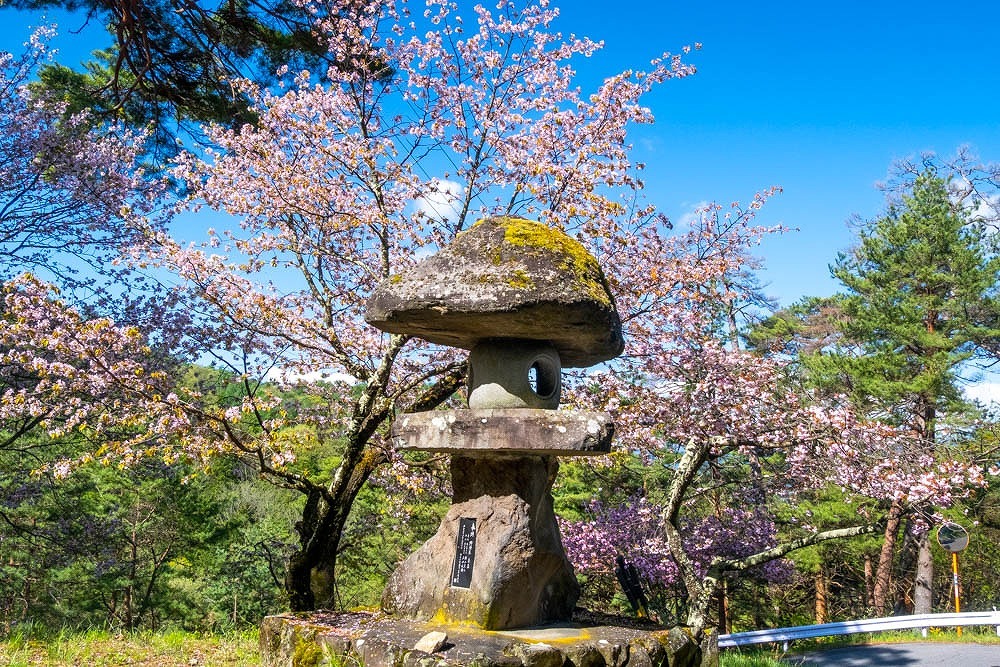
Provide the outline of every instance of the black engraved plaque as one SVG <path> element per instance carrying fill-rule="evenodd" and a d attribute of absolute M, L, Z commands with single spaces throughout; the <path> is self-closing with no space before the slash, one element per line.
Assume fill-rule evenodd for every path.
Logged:
<path fill-rule="evenodd" d="M 476 519 L 461 517 L 459 524 L 459 528 L 456 543 L 456 550 L 451 579 L 451 587 L 470 588 L 475 557 L 476 535 Z"/>

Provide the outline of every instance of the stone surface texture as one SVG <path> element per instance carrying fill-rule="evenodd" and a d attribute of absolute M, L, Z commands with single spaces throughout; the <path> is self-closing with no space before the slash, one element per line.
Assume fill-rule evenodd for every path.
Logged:
<path fill-rule="evenodd" d="M 480 342 L 471 350 L 469 359 L 470 367 L 468 382 L 469 391 L 468 404 L 471 409 L 520 408 L 556 409 L 559 404 L 561 389 L 561 364 L 558 352 L 550 343 L 534 341 L 517 341 L 505 339 Z"/>
<path fill-rule="evenodd" d="M 438 410 L 400 415 L 393 424 L 391 438 L 395 448 L 468 454 L 476 453 L 554 455 L 565 456 L 609 453 L 615 426 L 608 413 L 575 410 L 563 411 L 536 409 L 505 409 L 471 410 Z"/>
<path fill-rule="evenodd" d="M 558 350 L 564 367 L 586 367 L 618 356 L 624 347 L 621 324 L 607 281 L 596 259 L 581 244 L 564 233 L 541 223 L 510 217 L 486 218 L 456 237 L 451 244 L 405 272 L 382 282 L 366 304 L 366 321 L 384 331 L 417 336 L 434 343 L 470 349 L 483 339 L 502 338 L 550 341 Z"/>
<path fill-rule="evenodd" d="M 447 643 L 448 637 L 445 632 L 437 631 L 431 631 L 419 639 L 413 647 L 415 651 L 421 651 L 425 653 L 434 653 L 442 650 Z"/>
<path fill-rule="evenodd" d="M 389 614 L 416 620 L 474 624 L 485 629 L 519 628 L 570 618 L 580 589 L 562 546 L 549 492 L 559 466 L 554 457 L 524 456 L 454 456 L 451 460 L 453 503 L 435 535 L 404 561 L 391 576 L 383 593 L 382 609 Z M 476 519 L 475 558 L 469 588 L 452 586 L 451 576 L 461 518 Z"/>
<path fill-rule="evenodd" d="M 445 625 L 390 618 L 376 613 L 341 613 L 318 612 L 310 614 L 291 614 L 267 617 L 262 624 L 260 635 L 262 662 L 265 667 L 305 667 L 359 664 L 369 667 L 456 667 L 463 664 L 481 667 L 718 667 L 717 636 L 710 632 L 697 643 L 686 628 L 667 629 L 649 625 L 639 627 L 630 619 L 584 620 L 538 631 L 497 632 L 456 625 Z M 434 654 L 412 648 L 421 638 L 434 631 L 447 632 L 447 642 Z"/>

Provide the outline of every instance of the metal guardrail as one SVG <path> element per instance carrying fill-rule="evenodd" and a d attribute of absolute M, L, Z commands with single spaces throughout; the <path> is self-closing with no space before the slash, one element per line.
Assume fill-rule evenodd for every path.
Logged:
<path fill-rule="evenodd" d="M 754 644 L 782 642 L 786 652 L 790 641 L 809 638 L 908 629 L 926 629 L 932 627 L 994 625 L 1000 637 L 1000 611 L 995 610 L 984 612 L 944 613 L 888 617 L 783 628 L 734 633 L 719 636 L 718 642 L 719 648 L 729 648 Z"/>

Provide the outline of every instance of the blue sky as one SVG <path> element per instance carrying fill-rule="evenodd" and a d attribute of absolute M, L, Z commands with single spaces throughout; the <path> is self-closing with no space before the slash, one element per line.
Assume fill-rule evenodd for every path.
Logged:
<path fill-rule="evenodd" d="M 604 51 L 578 64 L 584 89 L 622 68 L 644 68 L 653 57 L 699 41 L 703 47 L 686 58 L 699 69 L 694 77 L 668 83 L 648 98 L 658 122 L 635 133 L 636 159 L 647 164 L 647 196 L 676 221 L 704 201 L 749 201 L 755 192 L 777 184 L 785 191 L 768 203 L 758 220 L 766 224 L 781 223 L 800 230 L 766 242 L 760 249 L 767 266 L 763 276 L 770 293 L 786 305 L 806 295 L 826 295 L 837 291 L 827 266 L 853 239 L 846 222 L 854 213 L 868 219 L 882 211 L 883 197 L 874 187 L 894 160 L 930 150 L 947 157 L 961 144 L 970 144 L 985 161 L 1000 161 L 1000 2 L 973 0 L 957 4 L 912 0 L 905 2 L 842 0 L 838 2 L 733 0 L 711 2 L 563 0 L 557 30 L 606 41 Z M 38 18 L 8 10 L 0 12 L 0 48 L 16 50 Z M 72 61 L 98 45 L 85 32 L 60 42 L 66 60 Z M 60 28 L 79 27 L 79 18 Z"/>
<path fill-rule="evenodd" d="M 695 77 L 668 83 L 649 98 L 658 122 L 635 133 L 636 159 L 647 164 L 647 195 L 676 221 L 701 202 L 749 201 L 756 191 L 778 184 L 784 192 L 768 204 L 758 220 L 766 224 L 783 223 L 800 231 L 767 241 L 761 248 L 770 293 L 786 305 L 805 295 L 826 295 L 837 290 L 827 270 L 837 251 L 850 246 L 852 235 L 845 222 L 854 214 L 871 219 L 882 209 L 882 195 L 874 187 L 894 160 L 928 150 L 950 156 L 960 144 L 971 144 L 984 160 L 1000 160 L 1000 37 L 1000 2 L 973 0 L 957 5 L 919 0 L 892 2 L 845 0 L 836 3 L 776 1 L 679 2 L 675 0 L 607 2 L 563 0 L 557 29 L 606 41 L 604 51 L 578 64 L 584 86 L 595 85 L 605 76 L 628 67 L 644 68 L 652 57 L 699 41 L 704 47 L 687 58 L 699 68 Z M 83 21 L 49 13 L 60 25 L 63 60 L 74 62 L 105 42 L 97 26 L 79 35 L 67 34 Z M 0 13 L 0 48 L 16 50 L 39 16 L 7 10 Z"/>
<path fill-rule="evenodd" d="M 695 77 L 667 84 L 651 101 L 658 123 L 637 143 L 650 170 L 646 178 L 650 196 L 675 219 L 696 201 L 747 201 L 759 189 L 779 184 L 785 191 L 766 206 L 759 220 L 796 227 L 801 231 L 768 241 L 761 249 L 771 292 L 786 305 L 804 295 L 825 295 L 837 290 L 827 268 L 837 252 L 849 246 L 853 237 L 845 222 L 855 213 L 869 219 L 880 212 L 884 198 L 874 187 L 895 160 L 928 150 L 950 156 L 960 144 L 971 144 L 983 160 L 1000 161 L 1000 33 L 1000 3 L 977 0 L 956 5 L 926 1 L 894 2 L 843 0 L 839 2 L 621 2 L 621 11 L 607 11 L 608 2 L 563 2 L 564 30 L 606 40 L 606 48 L 596 61 L 611 68 L 643 63 L 663 49 L 677 52 L 682 45 L 700 41 L 704 47 L 687 59 L 699 68 Z"/>

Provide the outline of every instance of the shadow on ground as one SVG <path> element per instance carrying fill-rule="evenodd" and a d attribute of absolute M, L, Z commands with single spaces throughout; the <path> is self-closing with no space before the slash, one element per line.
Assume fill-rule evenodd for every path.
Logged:
<path fill-rule="evenodd" d="M 783 660 L 786 664 L 807 667 L 956 667 L 1000 667 L 1000 646 L 991 645 L 932 643 L 915 643 L 911 644 L 863 645 L 837 648 L 787 656 Z"/>

